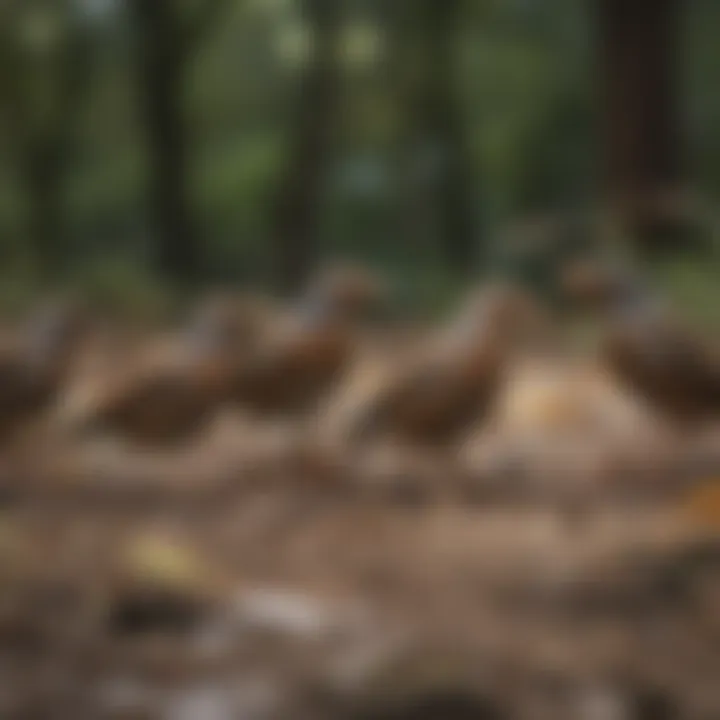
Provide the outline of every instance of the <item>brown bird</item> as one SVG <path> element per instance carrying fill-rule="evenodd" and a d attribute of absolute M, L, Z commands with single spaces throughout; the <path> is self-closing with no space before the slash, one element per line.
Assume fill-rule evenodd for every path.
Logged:
<path fill-rule="evenodd" d="M 498 285 L 472 293 L 459 316 L 447 331 L 433 339 L 428 352 L 392 373 L 388 381 L 360 414 L 351 433 L 352 440 L 361 442 L 376 437 L 390 436 L 416 447 L 452 448 L 476 420 L 482 421 L 488 417 L 504 381 L 511 352 L 516 346 L 521 329 L 527 329 L 539 316 L 535 304 L 518 287 Z"/>
<path fill-rule="evenodd" d="M 380 281 L 367 271 L 352 267 L 333 267 L 320 274 L 310 287 L 298 310 L 270 329 L 260 341 L 257 347 L 238 368 L 232 394 L 235 402 L 255 416 L 270 418 L 296 417 L 315 410 L 319 402 L 326 397 L 352 361 L 357 347 L 359 321 L 382 303 L 386 293 Z"/>
<path fill-rule="evenodd" d="M 272 322 L 279 311 L 270 300 L 257 293 L 248 291 L 244 292 L 217 291 L 203 297 L 190 314 L 188 327 L 198 333 L 222 331 L 228 343 L 233 343 L 244 353 L 256 343 L 264 329 Z"/>
<path fill-rule="evenodd" d="M 26 326 L 15 341 L 0 349 L 0 443 L 5 444 L 10 442 L 27 429 L 28 424 L 41 418 L 57 401 L 72 369 L 82 339 L 86 337 L 89 330 L 89 317 L 80 304 L 70 300 L 58 300 L 41 307 L 29 320 Z"/>
<path fill-rule="evenodd" d="M 218 310 L 216 315 L 201 314 L 180 337 L 170 356 L 151 348 L 137 358 L 130 370 L 114 380 L 101 393 L 80 428 L 83 435 L 104 432 L 118 436 L 136 445 L 146 447 L 176 447 L 191 440 L 201 433 L 215 417 L 227 395 L 227 391 L 237 360 L 238 327 L 232 313 L 226 316 Z"/>
<path fill-rule="evenodd" d="M 589 262 L 574 263 L 564 271 L 563 283 L 569 294 L 599 314 L 602 324 L 601 359 L 621 385 L 645 402 L 652 409 L 677 426 L 686 428 L 720 417 L 720 355 L 717 350 L 686 326 L 660 299 L 627 273 L 617 272 Z"/>

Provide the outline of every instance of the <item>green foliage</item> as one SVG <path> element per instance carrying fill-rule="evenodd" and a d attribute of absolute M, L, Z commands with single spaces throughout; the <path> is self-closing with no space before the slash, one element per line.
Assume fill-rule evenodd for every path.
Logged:
<path fill-rule="evenodd" d="M 120 258 L 107 257 L 82 264 L 78 264 L 66 282 L 69 286 L 79 289 L 83 294 L 100 307 L 110 311 L 119 311 L 125 316 L 142 318 L 151 320 L 166 317 L 178 300 L 160 279 L 154 276 L 137 263 L 132 263 Z"/>
<path fill-rule="evenodd" d="M 715 330 L 720 324 L 720 289 L 717 281 L 720 270 L 720 263 L 716 260 L 715 262 L 699 261 L 695 258 L 679 262 L 675 262 L 670 266 L 658 270 L 656 274 L 659 282 L 667 290 L 673 301 L 702 326 Z"/>
<path fill-rule="evenodd" d="M 456 36 L 457 84 L 463 104 L 463 126 L 468 138 L 473 202 L 485 227 L 477 240 L 486 243 L 490 271 L 515 272 L 533 282 L 549 273 L 550 260 L 545 255 L 512 261 L 503 230 L 509 222 L 541 212 L 563 212 L 592 205 L 596 171 L 593 121 L 596 84 L 593 73 L 591 3 L 576 1 L 467 0 Z M 299 0 L 227 0 L 229 4 L 197 50 L 184 98 L 190 122 L 193 195 L 210 261 L 211 279 L 256 280 L 267 276 L 273 193 L 286 152 L 287 122 L 298 93 L 304 31 Z M 399 280 L 400 292 L 421 306 L 440 308 L 460 292 L 459 281 L 441 267 L 439 250 L 411 233 L 400 216 L 403 193 L 397 178 L 399 146 L 408 127 L 402 116 L 403 82 L 417 73 L 424 46 L 400 47 L 418 19 L 415 1 L 344 0 L 343 117 L 324 206 L 322 245 L 329 255 L 348 255 L 381 264 Z M 159 308 L 167 302 L 159 281 L 144 270 L 149 245 L 144 188 L 146 169 L 129 64 L 130 33 L 120 0 L 99 4 L 87 27 L 93 34 L 93 71 L 88 99 L 80 108 L 68 150 L 72 160 L 65 183 L 69 229 L 67 277 L 110 302 Z M 720 192 L 720 50 L 715 37 L 720 15 L 717 0 L 696 0 L 688 9 L 685 95 L 694 171 L 702 193 Z M 15 273 L 31 258 L 23 217 L 23 192 L 18 183 L 13 135 L 5 125 L 0 131 L 0 249 L 10 269 L 0 286 L 0 305 L 16 303 L 35 288 L 31 270 Z M 713 306 L 714 283 L 680 266 L 667 281 L 685 302 L 700 309 Z M 17 76 L 40 108 L 51 102 L 57 82 L 27 65 L 33 81 Z M 68 28 L 51 18 L 50 29 L 64 38 Z M 15 72 L 4 58 L 4 73 Z"/>

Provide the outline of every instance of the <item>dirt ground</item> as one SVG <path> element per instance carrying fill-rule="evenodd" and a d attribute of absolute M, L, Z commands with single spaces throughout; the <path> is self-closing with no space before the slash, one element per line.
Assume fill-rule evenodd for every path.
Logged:
<path fill-rule="evenodd" d="M 39 446 L 22 474 L 4 472 L 0 531 L 0 718 L 216 720 L 375 718 L 606 720 L 717 719 L 720 715 L 720 543 L 711 482 L 720 468 L 712 453 L 720 448 L 716 436 L 706 439 L 681 461 L 628 410 L 564 386 L 534 394 L 519 379 L 492 429 L 484 428 L 456 457 L 419 460 L 399 452 L 352 459 L 328 451 L 331 463 L 285 455 L 282 434 L 271 428 L 255 429 L 241 418 L 224 418 L 199 445 L 159 457 L 108 443 L 69 449 L 58 441 Z"/>

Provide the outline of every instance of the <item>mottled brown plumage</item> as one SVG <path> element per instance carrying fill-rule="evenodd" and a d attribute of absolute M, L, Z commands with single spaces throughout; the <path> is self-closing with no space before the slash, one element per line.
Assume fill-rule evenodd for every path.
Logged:
<path fill-rule="evenodd" d="M 565 276 L 565 284 L 573 296 L 600 312 L 602 323 L 601 355 L 604 362 L 620 383 L 667 419 L 686 426 L 720 417 L 720 353 L 698 334 L 690 330 L 655 295 L 641 287 L 634 278 L 587 263 L 574 265 Z"/>
<path fill-rule="evenodd" d="M 105 432 L 119 436 L 137 445 L 149 447 L 174 446 L 190 441 L 205 429 L 216 415 L 227 395 L 228 384 L 236 364 L 237 340 L 234 325 L 207 318 L 205 322 L 195 323 L 170 353 L 154 355 L 152 349 L 139 357 L 130 369 L 112 380 L 103 390 L 83 424 L 83 429 L 90 433 Z"/>
<path fill-rule="evenodd" d="M 0 349 L 0 443 L 6 443 L 12 440 L 32 422 L 38 419 L 56 403 L 68 378 L 81 340 L 88 328 L 87 315 L 77 303 L 66 301 L 56 301 L 42 308 L 32 317 L 15 341 Z"/>
<path fill-rule="evenodd" d="M 517 331 L 535 316 L 533 303 L 519 290 L 513 287 L 495 286 L 473 295 L 449 331 L 434 339 L 427 353 L 417 358 L 414 363 L 398 368 L 360 414 L 353 433 L 355 441 L 388 435 L 407 443 L 426 446 L 439 446 L 453 444 L 476 422 L 486 419 L 503 384 L 510 354 L 517 339 Z"/>
<path fill-rule="evenodd" d="M 356 349 L 358 320 L 381 301 L 384 291 L 380 284 L 370 273 L 354 268 L 332 268 L 321 274 L 312 285 L 296 311 L 272 327 L 264 336 L 256 349 L 240 364 L 234 385 L 233 399 L 250 414 L 267 417 L 285 417 L 311 411 L 330 390 L 352 361 Z"/>

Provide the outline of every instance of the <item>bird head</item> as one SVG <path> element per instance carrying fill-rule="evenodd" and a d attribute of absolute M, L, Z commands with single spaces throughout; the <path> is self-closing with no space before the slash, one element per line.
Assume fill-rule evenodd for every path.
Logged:
<path fill-rule="evenodd" d="M 191 344 L 199 348 L 235 351 L 241 351 L 256 340 L 269 317 L 270 309 L 260 296 L 250 293 L 217 292 L 203 298 L 191 314 L 187 330 L 190 337 Z"/>
<path fill-rule="evenodd" d="M 498 282 L 470 292 L 463 306 L 460 317 L 461 326 L 470 327 L 478 334 L 500 345 L 517 345 L 527 340 L 544 337 L 548 328 L 548 320 L 533 297 L 524 289 L 517 285 Z"/>
<path fill-rule="evenodd" d="M 626 306 L 643 295 L 640 285 L 627 271 L 600 264 L 591 260 L 576 260 L 564 266 L 560 273 L 560 286 L 565 296 L 582 308 L 595 312 L 601 312 L 614 307 Z"/>
<path fill-rule="evenodd" d="M 322 270 L 311 284 L 308 293 L 311 306 L 318 309 L 321 313 L 349 322 L 365 320 L 380 312 L 387 306 L 388 288 L 382 279 L 366 268 L 346 265 L 333 265 Z"/>

